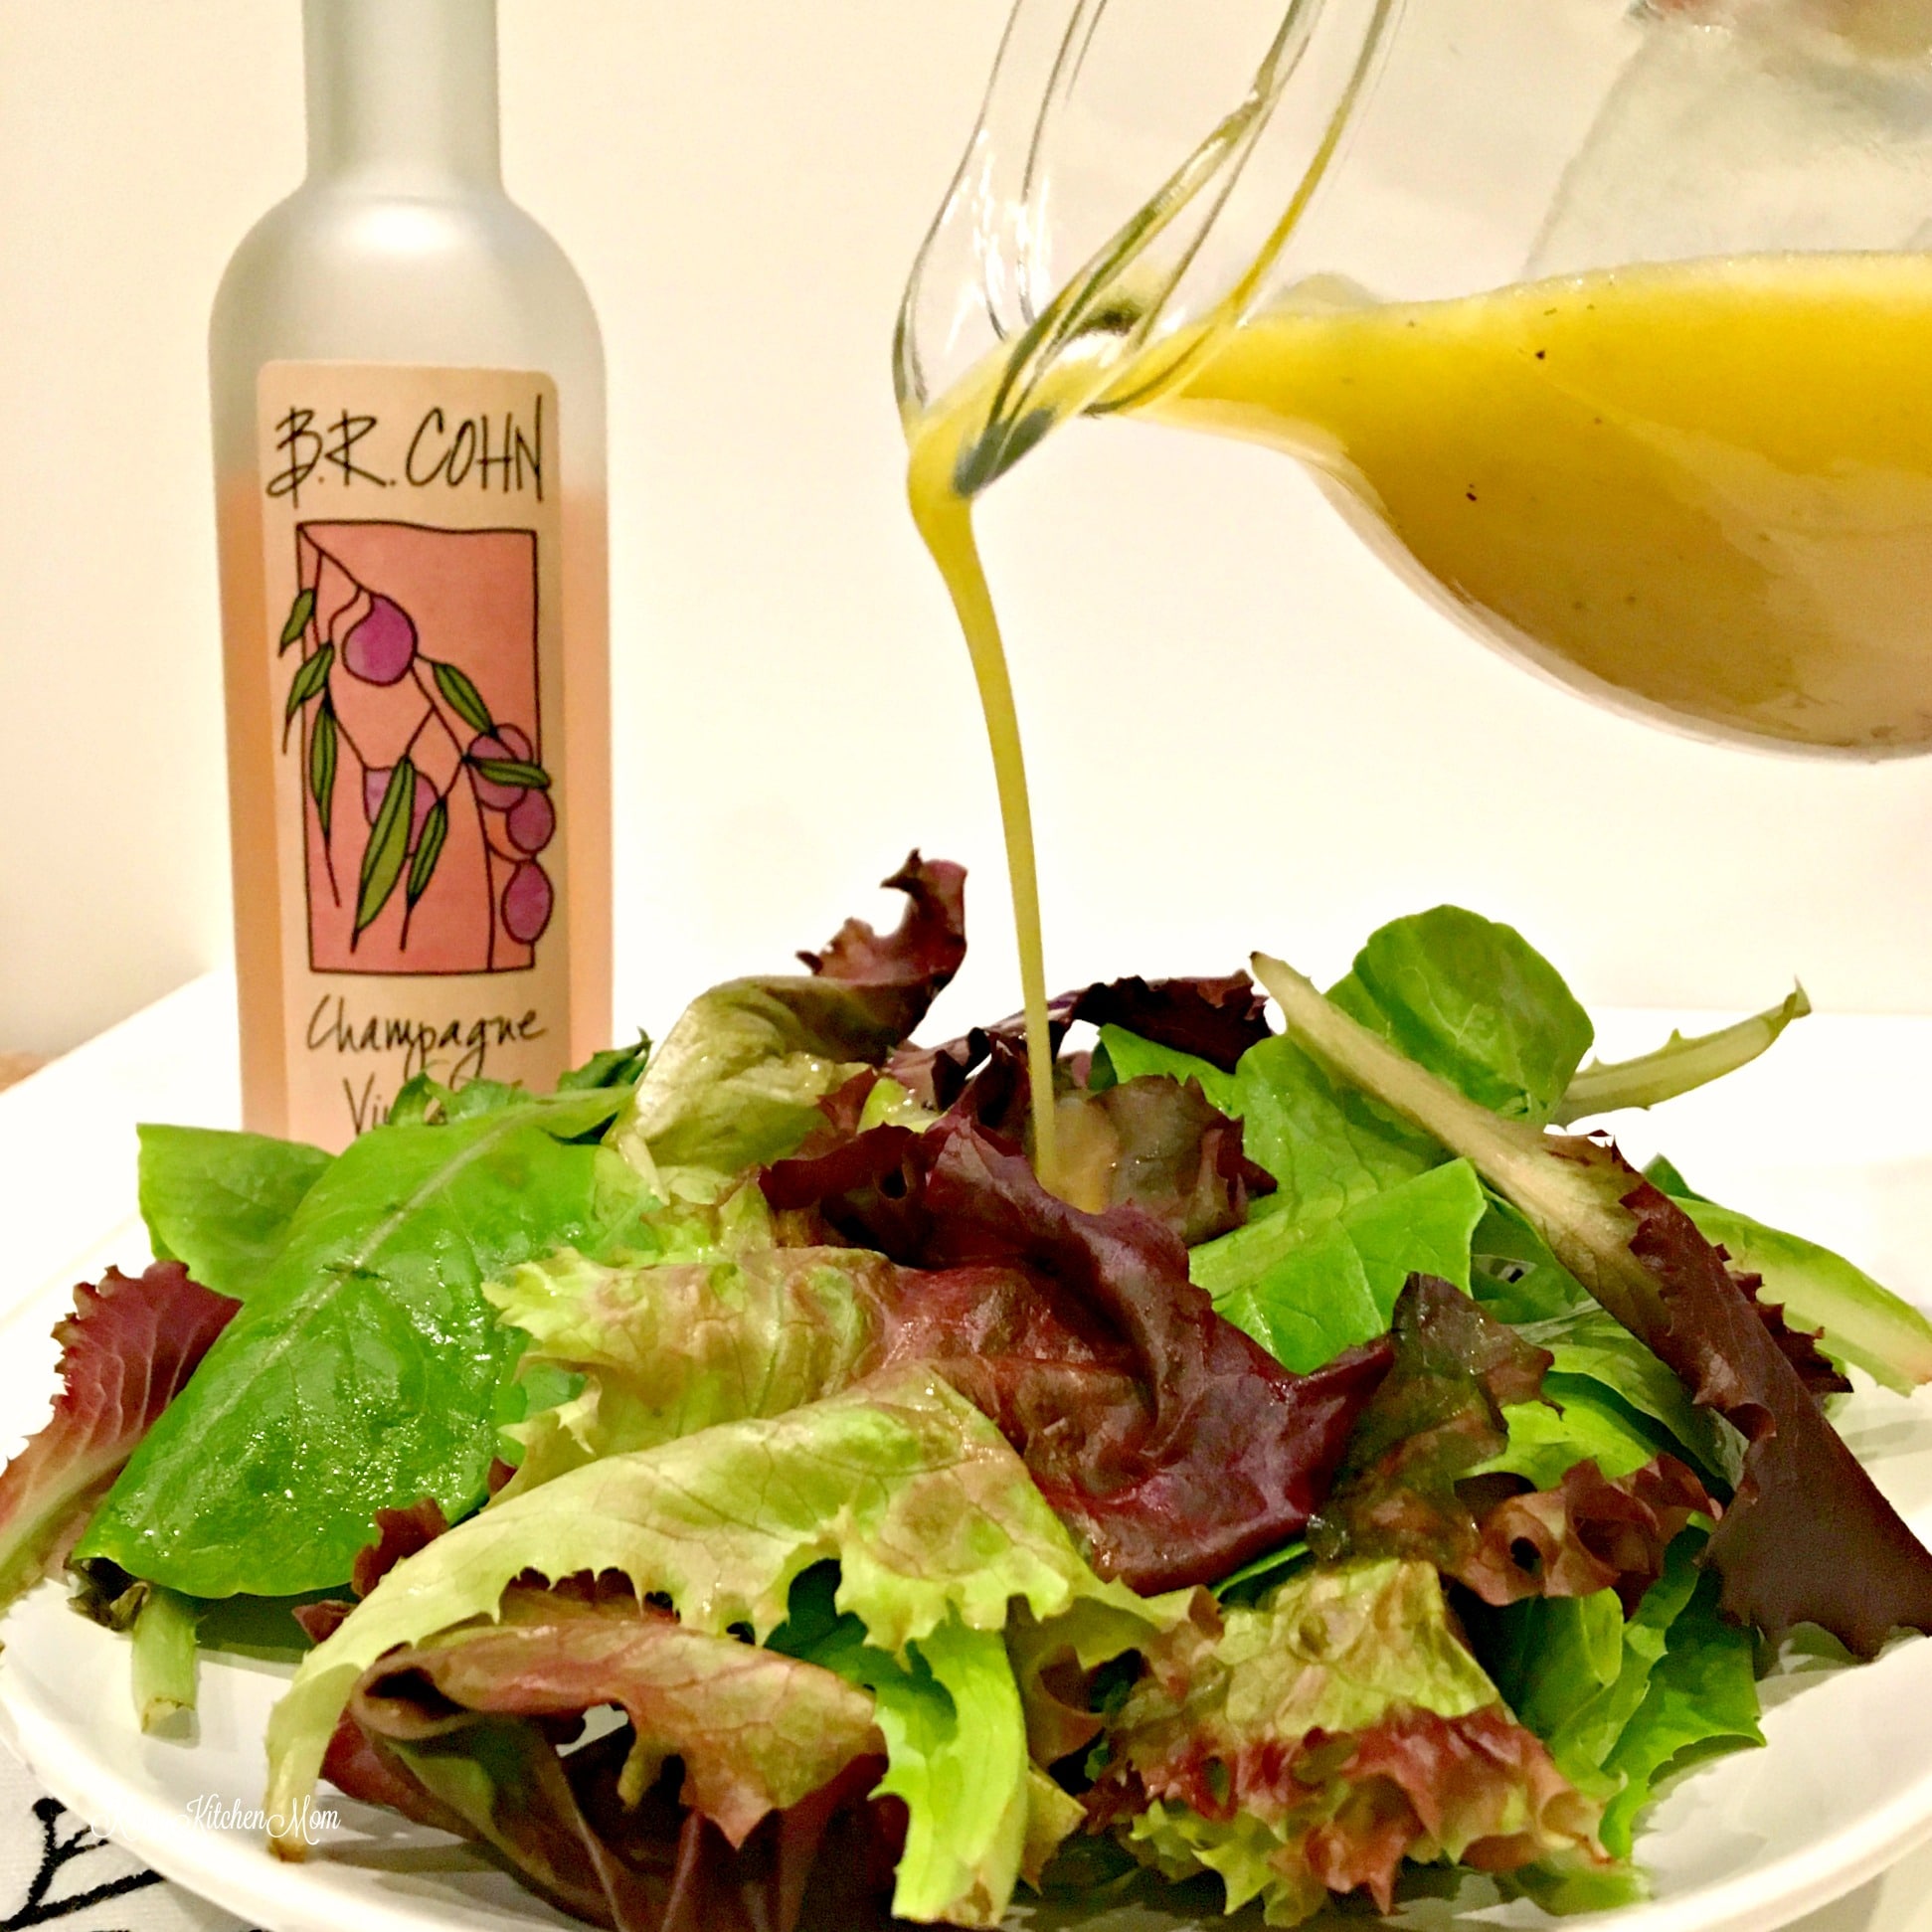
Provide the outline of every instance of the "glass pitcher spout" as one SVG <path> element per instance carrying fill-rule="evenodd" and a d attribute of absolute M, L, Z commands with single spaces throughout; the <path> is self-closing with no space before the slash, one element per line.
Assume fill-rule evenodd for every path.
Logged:
<path fill-rule="evenodd" d="M 969 394 L 983 420 L 961 439 L 957 487 L 974 496 L 1069 415 L 1135 406 L 1177 377 L 1205 337 L 1201 324 L 1240 311 L 1261 286 L 1331 162 L 1405 0 L 1257 0 L 1216 8 L 1204 23 L 1198 10 L 1138 0 L 1019 0 L 1007 25 L 976 128 L 910 275 L 894 338 L 897 397 L 910 426 L 941 398 Z M 1171 161 L 1153 187 L 1121 164 L 1124 154 Z M 1172 62 L 1149 64 L 1162 39 L 1171 42 Z"/>

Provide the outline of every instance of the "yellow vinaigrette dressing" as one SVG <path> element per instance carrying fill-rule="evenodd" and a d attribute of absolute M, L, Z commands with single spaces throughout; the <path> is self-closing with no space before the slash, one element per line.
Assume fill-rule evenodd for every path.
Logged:
<path fill-rule="evenodd" d="M 1806 748 L 1879 756 L 1932 745 L 1932 255 L 1756 256 L 1605 271 L 1439 302 L 1272 309 L 1203 327 L 1174 382 L 1150 388 L 1133 407 L 1160 421 L 1271 443 L 1324 471 L 1488 628 L 1569 682 L 1664 709 L 1699 727 Z M 1023 762 L 1000 638 L 956 471 L 964 438 L 978 431 L 989 384 L 981 371 L 913 423 L 910 488 L 916 519 L 960 611 L 984 705 L 1009 857 L 1035 1101 L 1035 1160 L 1050 1185 L 1055 1169 L 1039 918 Z M 1133 364 L 1113 379 L 1113 396 L 1137 396 L 1145 373 Z"/>

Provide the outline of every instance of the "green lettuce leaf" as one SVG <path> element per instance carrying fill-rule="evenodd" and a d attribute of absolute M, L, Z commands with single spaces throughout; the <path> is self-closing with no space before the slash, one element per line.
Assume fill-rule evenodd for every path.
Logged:
<path fill-rule="evenodd" d="M 556 1089 L 559 1093 L 635 1086 L 649 1060 L 651 1045 L 649 1035 L 640 1030 L 635 1041 L 625 1046 L 603 1049 L 593 1054 L 583 1065 L 569 1070 L 559 1078 Z"/>
<path fill-rule="evenodd" d="M 1512 929 L 1452 905 L 1386 924 L 1368 939 L 1331 996 L 1344 1010 L 1471 1099 L 1502 1116 L 1539 1122 L 1549 1119 L 1594 1039 L 1593 1025 L 1556 970 Z"/>
<path fill-rule="evenodd" d="M 791 980 L 748 980 L 727 983 L 703 993 L 680 1015 L 649 1064 L 612 1138 L 612 1144 L 650 1178 L 666 1196 L 710 1200 L 739 1172 L 791 1153 L 821 1117 L 816 1104 L 886 1049 L 855 1024 L 866 1016 L 849 985 L 802 978 Z"/>
<path fill-rule="evenodd" d="M 1734 1268 L 1763 1277 L 1761 1300 L 1782 1306 L 1794 1326 L 1823 1330 L 1823 1348 L 1835 1359 L 1864 1370 L 1882 1385 L 1904 1395 L 1932 1380 L 1932 1324 L 1923 1314 L 1831 1250 L 1703 1199 L 1681 1198 L 1678 1203 L 1707 1240 L 1724 1247 Z"/>
<path fill-rule="evenodd" d="M 1534 1490 L 1554 1490 L 1575 1465 L 1592 1460 L 1611 1482 L 1636 1473 L 1659 1454 L 1674 1451 L 1674 1443 L 1643 1428 L 1628 1410 L 1586 1379 L 1562 1379 L 1545 1376 L 1543 1401 L 1504 1405 L 1502 1414 L 1507 1430 L 1507 1446 L 1496 1457 L 1470 1470 L 1471 1477 L 1505 1473 L 1525 1478 Z"/>
<path fill-rule="evenodd" d="M 1488 1842 L 1496 1867 L 1542 1858 L 1597 1861 L 1594 1807 L 1566 1783 L 1540 1744 L 1511 1719 L 1492 1681 L 1457 1633 L 1430 1565 L 1387 1560 L 1314 1569 L 1290 1580 L 1254 1609 L 1228 1608 L 1220 1636 L 1197 1630 L 1134 1686 L 1106 1727 L 1106 1758 L 1089 1808 L 1116 1825 L 1139 1857 L 1174 1879 L 1209 1870 L 1223 1878 L 1230 1913 L 1260 1896 L 1270 1925 L 1294 1925 L 1335 1892 L 1366 1886 L 1385 1909 L 1400 1860 L 1457 1860 L 1477 1842 Z"/>
<path fill-rule="evenodd" d="M 332 1157 L 317 1147 L 253 1134 L 145 1124 L 139 1128 L 139 1203 L 156 1260 L 181 1260 L 198 1283 L 233 1299 L 246 1300 L 280 1248 L 292 1217 Z"/>
<path fill-rule="evenodd" d="M 606 1149 L 568 1142 L 610 1119 L 622 1094 L 596 1092 L 539 1100 L 447 1127 L 384 1127 L 363 1135 L 323 1172 L 297 1208 L 280 1249 L 182 1394 L 161 1414 L 101 1504 L 75 1554 L 110 1559 L 132 1574 L 194 1596 L 293 1595 L 344 1582 L 380 1507 L 404 1507 L 430 1494 L 452 1519 L 480 1500 L 495 1445 L 494 1410 L 522 1337 L 498 1323 L 481 1291 L 484 1282 L 564 1242 L 592 1250 L 635 1219 L 644 1198 L 640 1179 Z"/>
<path fill-rule="evenodd" d="M 1652 1671 L 1644 1699 L 1605 1763 L 1607 1773 L 1622 1780 L 1622 1789 L 1606 1808 L 1603 1841 L 1616 1855 L 1629 1854 L 1636 1820 L 1661 1778 L 1679 1763 L 1762 1743 L 1751 1633 L 1724 1619 L 1718 1609 L 1719 1582 L 1715 1574 L 1701 1574 L 1687 1607 L 1670 1625 L 1664 1656 Z"/>
<path fill-rule="evenodd" d="M 269 1813 L 291 1824 L 280 1848 L 299 1853 L 299 1829 L 330 1733 L 358 1676 L 388 1650 L 496 1612 L 507 1587 L 527 1569 L 552 1580 L 586 1571 L 625 1575 L 639 1598 L 661 1593 L 687 1627 L 720 1636 L 742 1625 L 764 1640 L 788 1618 L 792 1582 L 817 1562 L 839 1563 L 834 1608 L 855 1618 L 867 1644 L 917 1675 L 915 1652 L 954 1705 L 962 1738 L 1007 1694 L 988 1680 L 992 1651 L 973 1637 L 1003 1632 L 1014 1599 L 1046 1630 L 1088 1655 L 1142 1644 L 1185 1620 L 1189 1597 L 1149 1600 L 1094 1577 L 998 1431 L 937 1376 L 909 1371 L 774 1418 L 726 1424 L 641 1453 L 606 1458 L 485 1510 L 398 1564 L 329 1639 L 310 1653 L 269 1721 Z M 983 1789 L 964 1811 L 977 1839 L 949 1838 L 944 1817 L 921 1822 L 933 1851 L 917 1865 L 926 1901 L 956 1867 L 971 1865 L 963 1890 L 939 1911 L 1004 1909 L 1030 1838 L 1023 1758 L 997 1808 Z M 900 1710 L 902 1795 L 950 1790 L 928 1779 L 944 1757 L 930 1699 Z"/>
<path fill-rule="evenodd" d="M 1190 1276 L 1211 1295 L 1219 1312 L 1265 1346 L 1291 1371 L 1305 1374 L 1324 1365 L 1347 1348 L 1387 1332 L 1400 1290 L 1412 1272 L 1434 1275 L 1469 1291 L 1472 1235 L 1487 1210 L 1485 1193 L 1470 1163 L 1458 1159 L 1397 1183 L 1313 1226 L 1293 1215 L 1275 1214 L 1192 1250 Z"/>
<path fill-rule="evenodd" d="M 986 1888 L 990 1874 L 1024 1871 L 1033 1796 L 1024 1712 L 1002 1632 L 966 1629 L 955 1612 L 928 1637 L 908 1646 L 905 1663 L 868 1643 L 861 1620 L 836 1610 L 837 1567 L 824 1563 L 794 1584 L 787 1623 L 768 1640 L 770 1648 L 812 1663 L 874 1693 L 876 1722 L 887 1741 L 889 1768 L 876 1793 L 902 1798 L 908 1810 L 908 1840 L 896 1872 L 894 1914 L 923 1923 L 947 1914 L 972 1924 L 996 1924 L 1005 1903 Z M 1085 1816 L 1069 1799 L 1057 1820 L 1061 1837 Z"/>
<path fill-rule="evenodd" d="M 1776 1007 L 1716 1031 L 1687 1039 L 1674 1029 L 1665 1045 L 1645 1055 L 1617 1063 L 1594 1062 L 1577 1073 L 1548 1119 L 1554 1125 L 1565 1125 L 1587 1116 L 1628 1108 L 1647 1108 L 1694 1089 L 1738 1069 L 1768 1050 L 1791 1022 L 1812 1012 L 1810 1001 L 1801 984 Z"/>
<path fill-rule="evenodd" d="M 1507 1201 L 1490 1189 L 1487 1212 L 1472 1237 L 1473 1263 L 1470 1291 L 1494 1317 L 1513 1322 L 1531 1322 L 1564 1316 L 1594 1306 L 1586 1290 L 1557 1259 L 1539 1233 Z"/>
<path fill-rule="evenodd" d="M 1706 1532 L 1685 1530 L 1672 1545 L 1664 1571 L 1627 1623 L 1612 1590 L 1583 1598 L 1534 1600 L 1474 1615 L 1470 1626 L 1480 1652 L 1522 1722 L 1546 1741 L 1558 1766 L 1571 1781 L 1606 1805 L 1602 1841 L 1618 1857 L 1630 1854 L 1634 1820 L 1674 1758 L 1761 1743 L 1751 1634 L 1717 1615 L 1717 1579 L 1697 1567 Z"/>
<path fill-rule="evenodd" d="M 1734 1488 L 1741 1474 L 1743 1442 L 1737 1431 L 1707 1408 L 1694 1402 L 1680 1380 L 1652 1350 L 1603 1310 L 1591 1304 L 1570 1314 L 1518 1325 L 1523 1338 L 1550 1351 L 1554 1362 L 1543 1384 L 1547 1400 L 1560 1404 L 1582 1403 L 1618 1420 L 1631 1441 L 1646 1440 L 1680 1457 L 1725 1488 Z"/>

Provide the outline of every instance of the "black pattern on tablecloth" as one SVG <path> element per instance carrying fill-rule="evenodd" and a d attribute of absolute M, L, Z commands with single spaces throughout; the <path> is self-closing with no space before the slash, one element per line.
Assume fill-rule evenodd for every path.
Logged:
<path fill-rule="evenodd" d="M 46 1792 L 10 1752 L 0 1747 L 0 1932 L 35 1932 L 47 1926 L 58 1932 L 252 1932 L 245 1923 L 163 1878 Z"/>

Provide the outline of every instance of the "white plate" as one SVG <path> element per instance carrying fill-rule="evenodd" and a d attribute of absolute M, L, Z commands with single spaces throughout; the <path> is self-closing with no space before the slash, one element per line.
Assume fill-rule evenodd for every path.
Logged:
<path fill-rule="evenodd" d="M 268 1932 L 428 1932 L 435 1927 L 508 1928 L 569 1924 L 473 1852 L 386 1814 L 339 1802 L 340 1824 L 304 1865 L 277 1864 L 243 1816 L 261 1804 L 263 1724 L 286 1668 L 233 1657 L 204 1663 L 194 1738 L 141 1737 L 131 1719 L 124 1642 L 74 1616 L 48 1585 L 8 1618 L 0 1669 L 0 1726 L 56 1797 L 163 1872 Z M 1638 1849 L 1655 1887 L 1650 1903 L 1558 1923 L 1472 1883 L 1454 1900 L 1418 1900 L 1397 1922 L 1425 1928 L 1561 1925 L 1618 1932 L 1768 1932 L 1859 1886 L 1932 1833 L 1932 1642 L 1908 1641 L 1863 1669 L 1789 1669 L 1766 1683 L 1768 1748 L 1712 1763 L 1677 1781 L 1653 1813 Z M 1932 1304 L 1932 1122 L 1922 1121 L 1920 1097 L 1932 1089 L 1932 1020 L 1812 1020 L 1759 1067 L 1625 1134 L 1636 1155 L 1660 1139 L 1696 1183 L 1741 1207 L 1832 1242 L 1908 1294 Z M 97 1170 L 92 1226 L 29 1229 L 29 1249 L 67 1258 L 56 1281 L 18 1297 L 0 1319 L 0 1438 L 35 1427 L 50 1385 L 47 1328 L 66 1301 L 66 1284 L 105 1259 L 142 1260 L 123 1176 Z M 1920 1534 L 1932 1537 L 1932 1397 L 1913 1404 L 1871 1393 L 1854 1399 L 1844 1425 L 1853 1447 Z M 1033 1932 L 1170 1932 L 1194 1922 L 1142 1904 L 1082 1913 L 1031 1901 L 1013 1919 Z M 0 1153 L 27 1150 L 29 1098 L 42 1118 L 69 1103 L 62 1087 L 0 1101 Z M 99 1068 L 86 1069 L 91 1133 L 67 1142 L 69 1169 L 88 1142 L 124 1158 L 124 1122 L 100 1120 Z M 1604 1027 L 1610 1048 L 1652 1043 L 1669 1019 L 1632 1015 Z M 198 1087 L 173 1112 L 218 1119 L 222 1108 Z M 196 1038 L 181 1058 L 205 1067 L 220 1038 Z M 204 1028 L 220 1002 L 203 997 L 192 1016 Z M 59 1197 L 70 1216 L 82 1195 L 71 1185 Z M 140 1112 L 164 1111 L 138 1092 L 128 1100 Z"/>

